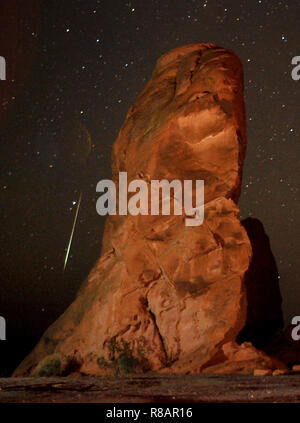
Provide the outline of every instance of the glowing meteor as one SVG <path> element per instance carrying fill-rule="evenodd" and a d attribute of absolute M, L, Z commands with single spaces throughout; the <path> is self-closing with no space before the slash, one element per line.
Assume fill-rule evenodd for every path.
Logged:
<path fill-rule="evenodd" d="M 78 202 L 74 219 L 72 227 L 71 235 L 70 236 L 68 245 L 65 257 L 64 265 L 63 269 L 63 273 L 64 273 L 67 265 L 68 260 L 72 242 L 75 229 L 79 212 L 82 196 L 82 190 L 80 193 Z"/>
<path fill-rule="evenodd" d="M 90 135 L 86 127 L 82 123 L 73 119 L 65 122 L 61 129 L 60 137 L 62 141 L 61 148 L 61 153 L 65 163 L 66 163 L 78 172 L 83 175 L 86 168 L 87 160 L 92 148 L 92 144 Z M 82 190 L 81 188 L 75 215 L 65 257 L 63 269 L 63 275 L 64 275 L 68 261 L 79 212 L 82 196 Z M 77 203 L 73 200 L 73 206 Z"/>

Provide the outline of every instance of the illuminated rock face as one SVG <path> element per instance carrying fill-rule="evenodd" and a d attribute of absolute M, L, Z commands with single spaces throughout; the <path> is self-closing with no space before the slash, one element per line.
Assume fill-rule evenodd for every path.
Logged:
<path fill-rule="evenodd" d="M 51 373 L 68 374 L 76 371 L 87 374 L 97 374 L 152 370 L 157 372 L 184 373 L 200 372 L 208 366 L 220 361 L 224 344 L 234 343 L 246 320 L 247 312 L 245 274 L 250 265 L 252 250 L 247 234 L 240 222 L 237 204 L 241 187 L 241 179 L 246 143 L 242 65 L 234 53 L 211 44 L 194 44 L 173 50 L 159 59 L 150 80 L 129 112 L 113 148 L 112 167 L 114 180 L 117 186 L 119 172 L 127 171 L 129 181 L 140 178 L 149 183 L 154 179 L 205 180 L 205 221 L 200 227 L 187 227 L 184 222 L 185 216 L 111 216 L 107 219 L 103 241 L 102 255 L 79 291 L 75 300 L 66 311 L 46 332 L 34 351 L 22 362 L 14 374 L 42 374 L 50 368 L 56 369 Z"/>

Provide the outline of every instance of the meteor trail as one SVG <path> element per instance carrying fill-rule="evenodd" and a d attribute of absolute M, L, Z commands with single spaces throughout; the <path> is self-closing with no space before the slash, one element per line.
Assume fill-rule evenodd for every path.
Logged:
<path fill-rule="evenodd" d="M 63 274 L 64 274 L 67 264 L 71 247 L 72 242 L 73 238 L 74 232 L 76 225 L 78 215 L 82 197 L 82 192 L 81 190 L 79 198 L 75 215 L 74 219 L 71 233 L 65 257 L 64 265 L 63 270 Z"/>

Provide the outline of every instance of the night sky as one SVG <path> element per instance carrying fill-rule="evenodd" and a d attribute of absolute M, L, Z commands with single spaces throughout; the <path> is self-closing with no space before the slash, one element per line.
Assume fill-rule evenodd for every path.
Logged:
<path fill-rule="evenodd" d="M 286 322 L 300 313 L 299 254 L 299 202 L 300 122 L 299 118 L 300 82 L 291 78 L 291 58 L 300 54 L 300 1 L 250 0 L 239 1 L 157 0 L 76 0 L 28 1 L 6 0 L 1 2 L 0 53 L 7 60 L 7 81 L 0 81 L 1 193 L 1 249 L 0 314 L 7 320 L 7 337 L 40 335 L 70 304 L 78 288 L 99 255 L 104 221 L 96 212 L 95 203 L 98 196 L 95 189 L 98 180 L 111 177 L 110 162 L 111 148 L 128 110 L 151 75 L 157 59 L 171 49 L 190 43 L 213 42 L 236 52 L 244 64 L 248 138 L 248 146 L 240 205 L 242 217 L 252 216 L 261 220 L 269 237 L 279 271 Z M 93 146 L 85 166 L 72 159 L 72 144 L 67 132 L 71 122 L 88 130 Z M 62 272 L 65 254 L 79 195 L 82 188 L 83 196 L 69 262 L 64 277 Z"/>

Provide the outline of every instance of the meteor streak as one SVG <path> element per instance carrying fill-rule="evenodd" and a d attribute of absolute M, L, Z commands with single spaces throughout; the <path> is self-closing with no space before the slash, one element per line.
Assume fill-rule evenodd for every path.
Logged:
<path fill-rule="evenodd" d="M 78 202 L 74 219 L 72 227 L 71 235 L 70 236 L 68 245 L 65 257 L 64 265 L 63 270 L 63 274 L 64 274 L 67 264 L 71 247 L 72 242 L 75 229 L 79 212 L 82 196 L 82 190 L 80 193 Z"/>

